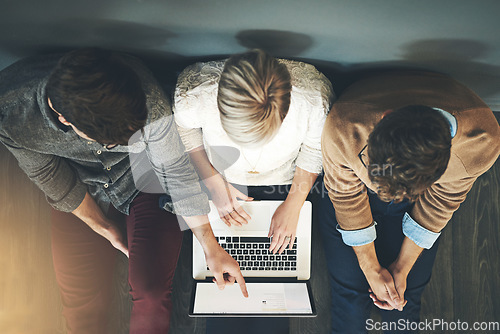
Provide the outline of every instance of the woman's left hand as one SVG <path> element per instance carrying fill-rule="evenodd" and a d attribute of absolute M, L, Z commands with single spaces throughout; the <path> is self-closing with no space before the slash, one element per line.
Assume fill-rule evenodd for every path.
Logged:
<path fill-rule="evenodd" d="M 273 254 L 277 252 L 280 254 L 285 250 L 288 245 L 291 250 L 295 240 L 297 227 L 301 206 L 294 205 L 289 201 L 285 200 L 276 210 L 272 218 L 270 227 L 268 237 L 272 237 L 272 241 L 270 245 L 269 251 L 273 253 Z"/>

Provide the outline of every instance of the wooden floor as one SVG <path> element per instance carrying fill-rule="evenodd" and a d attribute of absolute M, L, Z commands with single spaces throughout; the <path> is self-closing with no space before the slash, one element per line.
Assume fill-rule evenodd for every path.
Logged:
<path fill-rule="evenodd" d="M 50 210 L 42 194 L 27 178 L 19 168 L 14 158 L 0 144 L 0 334 L 50 334 L 65 333 L 64 321 L 61 315 L 61 302 L 53 271 L 50 247 Z M 459 320 L 467 323 L 500 321 L 500 163 L 498 160 L 493 168 L 478 179 L 468 197 L 444 230 L 431 281 L 423 296 L 422 319 L 442 319 L 449 322 Z M 319 316 L 313 319 L 291 319 L 291 333 L 327 333 L 329 329 L 329 287 L 321 241 L 315 225 L 314 230 L 312 285 Z M 174 313 L 171 333 L 204 333 L 205 323 L 204 319 L 191 319 L 187 315 L 191 285 L 190 234 L 185 232 L 183 248 L 174 283 Z M 116 272 L 115 283 L 115 299 L 109 333 L 124 334 L 128 332 L 128 320 L 131 306 L 128 295 L 126 258 L 121 256 Z"/>

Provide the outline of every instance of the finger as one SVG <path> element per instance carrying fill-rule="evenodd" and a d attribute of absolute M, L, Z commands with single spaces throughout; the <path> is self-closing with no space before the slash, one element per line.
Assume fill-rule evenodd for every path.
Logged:
<path fill-rule="evenodd" d="M 394 308 L 389 304 L 385 302 L 383 302 L 376 300 L 375 302 L 374 300 L 374 305 L 381 309 L 386 310 L 393 310 Z"/>
<path fill-rule="evenodd" d="M 226 285 L 232 285 L 234 284 L 236 279 L 235 278 L 235 277 L 231 275 L 226 275 L 228 276 L 225 276 Z"/>
<path fill-rule="evenodd" d="M 235 205 L 235 210 L 245 221 L 245 223 L 248 223 L 248 219 L 249 221 L 251 218 L 251 216 L 239 205 Z"/>
<path fill-rule="evenodd" d="M 401 307 L 405 300 L 404 295 L 406 288 L 406 284 L 403 286 L 399 285 L 399 286 L 395 284 L 395 287 L 399 297 Z"/>
<path fill-rule="evenodd" d="M 268 234 L 268 238 L 271 238 L 273 236 L 274 232 L 274 220 L 271 220 L 271 222 Z"/>
<path fill-rule="evenodd" d="M 272 242 L 270 246 L 270 251 L 274 254 L 276 253 L 279 248 L 283 243 L 285 239 L 285 235 L 279 235 L 278 237 L 274 236 Z M 274 242 L 274 246 L 273 248 L 273 244 Z"/>
<path fill-rule="evenodd" d="M 273 250 L 278 242 L 279 238 L 279 234 L 278 236 L 277 232 L 273 232 L 270 245 L 269 248 L 269 252 L 273 253 Z"/>
<path fill-rule="evenodd" d="M 375 302 L 382 302 L 378 300 L 375 296 L 371 295 L 370 296 L 370 297 L 373 303 L 375 304 Z"/>
<path fill-rule="evenodd" d="M 370 293 L 369 297 L 370 295 L 370 299 L 371 298 L 375 300 L 379 300 L 375 294 L 374 293 Z"/>
<path fill-rule="evenodd" d="M 386 310 L 391 310 L 394 308 L 391 306 L 386 302 L 382 300 L 381 300 L 372 292 L 371 294 L 370 292 L 370 297 L 375 305 L 380 308 Z"/>
<path fill-rule="evenodd" d="M 296 236 L 295 234 L 292 234 L 289 244 L 289 248 L 291 251 L 295 242 Z"/>
<path fill-rule="evenodd" d="M 236 220 L 234 219 L 229 215 L 226 217 L 228 221 L 229 221 L 231 225 L 238 226 L 242 226 L 242 224 Z"/>
<path fill-rule="evenodd" d="M 235 193 L 234 191 L 235 197 L 236 197 L 243 200 L 248 201 L 252 201 L 254 198 L 248 196 L 244 194 L 240 191 L 235 188 L 234 187 Z"/>
<path fill-rule="evenodd" d="M 394 283 L 393 285 L 392 282 L 388 284 L 385 284 L 386 290 L 388 294 L 390 299 L 387 301 L 392 307 L 397 309 L 401 311 L 402 310 L 401 305 L 401 301 L 398 293 L 394 286 Z"/>
<path fill-rule="evenodd" d="M 244 224 L 248 224 L 248 223 L 245 218 L 244 218 L 238 213 L 236 209 L 233 210 L 233 211 L 229 213 L 229 214 L 233 220 L 237 221 L 239 223 L 239 227 L 240 226 Z"/>
<path fill-rule="evenodd" d="M 220 290 L 223 290 L 225 286 L 225 282 L 223 276 L 224 275 L 220 272 L 212 271 L 212 272 L 214 276 L 215 282 Z"/>
<path fill-rule="evenodd" d="M 226 224 L 226 225 L 230 227 L 231 225 L 231 223 L 226 219 L 227 218 L 223 216 L 219 218 Z"/>
<path fill-rule="evenodd" d="M 231 279 L 232 276 L 228 276 L 227 279 L 225 275 L 224 277 L 225 283 L 225 285 L 230 285 L 234 284 L 234 278 Z M 217 282 L 215 278 L 213 278 L 212 281 L 213 283 L 217 284 Z"/>
<path fill-rule="evenodd" d="M 239 221 L 234 218 L 237 214 L 232 214 L 234 213 L 230 212 L 228 214 L 223 217 L 230 223 L 230 225 L 242 226 L 242 225 Z"/>
<path fill-rule="evenodd" d="M 381 308 L 386 309 L 387 307 L 391 307 L 389 308 L 392 309 L 394 308 L 391 306 L 386 302 L 382 300 L 378 299 L 378 297 L 372 293 L 371 295 L 370 293 L 370 298 L 371 298 L 375 306 L 376 304 L 378 308 L 379 307 L 383 307 Z"/>
<path fill-rule="evenodd" d="M 248 293 L 245 281 L 242 275 L 240 270 L 238 269 L 237 273 L 234 276 L 235 280 L 239 285 L 242 292 L 243 296 L 247 298 L 248 297 Z"/>
<path fill-rule="evenodd" d="M 278 252 L 280 254 L 285 250 L 287 246 L 289 246 L 291 238 L 288 238 L 287 240 L 286 235 L 283 242 L 283 243 L 279 249 Z"/>
<path fill-rule="evenodd" d="M 219 216 L 220 218 L 226 225 L 230 227 L 231 225 L 229 221 L 227 220 L 225 216 L 229 213 L 225 210 L 218 209 Z"/>

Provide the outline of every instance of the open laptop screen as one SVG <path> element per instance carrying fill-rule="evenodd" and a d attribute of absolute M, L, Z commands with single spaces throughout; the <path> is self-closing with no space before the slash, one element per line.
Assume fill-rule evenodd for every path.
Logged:
<path fill-rule="evenodd" d="M 249 297 L 244 299 L 238 284 L 230 286 L 226 286 L 224 290 L 219 290 L 215 283 L 205 282 L 197 282 L 195 287 L 193 308 L 190 315 L 193 316 L 298 316 L 314 316 L 315 312 L 307 282 L 293 283 L 247 283 Z"/>

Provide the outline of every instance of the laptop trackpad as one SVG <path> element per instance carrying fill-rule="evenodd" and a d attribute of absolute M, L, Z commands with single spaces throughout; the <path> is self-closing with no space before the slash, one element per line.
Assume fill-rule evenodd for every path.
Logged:
<path fill-rule="evenodd" d="M 271 203 L 267 202 L 238 202 L 251 218 L 248 223 L 240 227 L 236 226 L 231 227 L 236 231 L 248 231 L 263 230 L 266 234 L 271 222 L 272 214 L 276 208 L 281 202 L 276 201 Z M 213 229 L 217 230 L 221 229 L 226 230 L 226 226 L 220 219 L 219 214 L 214 204 L 210 202 L 211 211 L 208 216 Z"/>
<path fill-rule="evenodd" d="M 219 290 L 215 283 L 203 282 L 197 282 L 193 311 L 193 315 L 203 315 L 207 316 L 214 315 L 220 316 L 237 315 L 261 316 L 292 315 L 312 315 L 313 311 L 308 290 L 306 283 L 247 283 L 249 297 L 244 299 L 238 284 L 230 286 L 226 286 L 224 290 Z"/>

